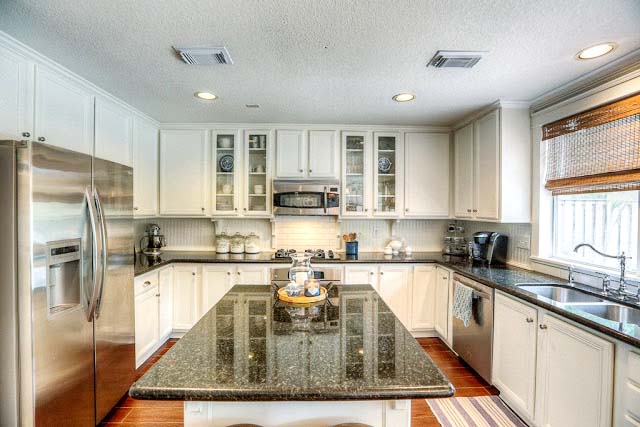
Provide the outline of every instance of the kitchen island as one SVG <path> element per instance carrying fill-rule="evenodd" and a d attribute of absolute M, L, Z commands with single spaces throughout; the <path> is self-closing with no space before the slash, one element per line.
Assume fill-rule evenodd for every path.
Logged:
<path fill-rule="evenodd" d="M 302 425 L 310 427 L 325 427 L 347 422 L 357 422 L 376 426 L 410 426 L 410 399 L 452 396 L 454 388 L 370 285 L 338 285 L 331 288 L 328 300 L 319 306 L 301 308 L 289 306 L 276 299 L 272 286 L 239 285 L 234 287 L 170 350 L 141 378 L 130 388 L 130 396 L 137 399 L 185 400 L 185 426 L 203 426 L 220 427 L 240 423 L 254 423 L 265 427 Z"/>

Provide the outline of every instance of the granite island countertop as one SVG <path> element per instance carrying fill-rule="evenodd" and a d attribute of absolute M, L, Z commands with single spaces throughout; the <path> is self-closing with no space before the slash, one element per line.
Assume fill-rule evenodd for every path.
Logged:
<path fill-rule="evenodd" d="M 295 401 L 318 400 L 392 400 L 451 396 L 455 390 L 452 385 L 370 285 L 338 285 L 331 288 L 327 303 L 311 308 L 290 307 L 276 299 L 271 285 L 242 285 L 233 287 L 204 317 L 131 387 L 129 394 L 132 398 L 196 401 Z"/>

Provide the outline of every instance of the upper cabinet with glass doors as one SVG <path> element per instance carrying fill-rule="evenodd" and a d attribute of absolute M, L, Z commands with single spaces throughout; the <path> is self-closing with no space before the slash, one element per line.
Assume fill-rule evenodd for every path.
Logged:
<path fill-rule="evenodd" d="M 244 199 L 243 214 L 261 216 L 268 216 L 271 212 L 271 158 L 272 146 L 271 135 L 269 131 L 250 131 L 245 131 L 244 142 L 244 155 L 245 161 L 243 186 L 245 195 Z"/>
<path fill-rule="evenodd" d="M 402 181 L 402 172 L 403 168 L 400 163 L 403 158 L 402 145 L 400 141 L 400 134 L 396 133 L 388 133 L 376 132 L 374 135 L 374 152 L 373 175 L 374 179 L 373 186 L 374 191 L 373 212 L 373 216 L 379 216 L 396 217 L 402 210 L 402 197 L 400 184 Z"/>
<path fill-rule="evenodd" d="M 342 216 L 368 216 L 370 213 L 370 179 L 370 169 L 371 147 L 369 135 L 367 132 L 344 132 L 342 136 L 342 156 L 343 160 L 342 177 L 343 188 L 342 197 Z"/>
<path fill-rule="evenodd" d="M 211 139 L 212 143 L 212 158 L 213 162 L 212 169 L 213 172 L 212 177 L 213 181 L 212 186 L 212 200 L 213 202 L 212 211 L 214 215 L 234 215 L 239 212 L 239 208 L 241 189 L 241 149 L 242 145 L 237 130 L 221 131 L 212 131 Z"/>

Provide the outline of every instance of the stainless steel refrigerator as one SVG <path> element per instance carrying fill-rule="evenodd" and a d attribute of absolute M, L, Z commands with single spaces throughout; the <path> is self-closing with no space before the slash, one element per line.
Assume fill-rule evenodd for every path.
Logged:
<path fill-rule="evenodd" d="M 134 379 L 134 337 L 132 168 L 42 143 L 19 141 L 0 141 L 0 320 L 3 329 L 0 338 L 2 376 L 0 380 L 0 425 L 43 426 L 95 426 L 127 391 Z"/>

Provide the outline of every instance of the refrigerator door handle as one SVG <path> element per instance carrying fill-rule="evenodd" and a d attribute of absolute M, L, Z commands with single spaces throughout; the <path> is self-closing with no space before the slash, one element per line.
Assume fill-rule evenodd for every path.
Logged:
<path fill-rule="evenodd" d="M 94 195 L 100 227 L 101 241 L 101 261 L 102 265 L 101 272 L 100 285 L 97 290 L 96 297 L 95 318 L 99 317 L 99 314 L 107 267 L 107 237 L 106 222 L 99 195 L 97 189 L 94 189 Z"/>
<path fill-rule="evenodd" d="M 98 258 L 99 253 L 101 252 L 102 240 L 98 233 L 97 215 L 96 206 L 94 202 L 94 198 L 90 195 L 89 189 L 85 189 L 85 200 L 87 204 L 89 215 L 92 238 L 92 275 L 93 281 L 87 316 L 88 321 L 92 320 L 96 307 L 97 302 L 98 278 L 102 276 L 102 272 L 98 273 L 98 270 L 100 266 Z"/>

